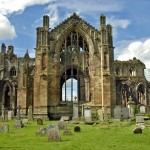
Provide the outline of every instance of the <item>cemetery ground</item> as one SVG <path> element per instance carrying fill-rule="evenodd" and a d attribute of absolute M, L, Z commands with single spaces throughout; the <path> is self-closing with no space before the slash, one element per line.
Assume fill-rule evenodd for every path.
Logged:
<path fill-rule="evenodd" d="M 133 130 L 135 127 L 135 121 L 131 122 L 115 122 L 107 124 L 98 124 L 94 125 L 80 124 L 72 124 L 74 125 L 67 124 L 67 129 L 71 131 L 73 135 L 63 135 L 64 130 L 60 130 L 61 140 L 60 142 L 52 142 L 48 141 L 48 139 L 46 135 L 37 135 L 36 132 L 40 127 L 44 128 L 45 127 L 49 124 L 56 124 L 59 122 L 57 121 L 43 121 L 43 125 L 37 125 L 37 121 L 31 121 L 30 120 L 28 124 L 25 124 L 24 128 L 14 128 L 14 123 L 15 125 L 16 120 L 10 120 L 12 121 L 4 122 L 0 122 L 0 124 L 4 123 L 9 125 L 9 132 L 7 133 L 0 133 L 0 149 L 19 150 L 50 150 L 48 149 L 57 150 L 122 150 L 126 149 L 131 150 L 149 150 L 150 148 L 150 121 L 145 121 L 145 124 L 146 128 L 144 129 L 142 134 L 133 134 Z M 74 127 L 76 126 L 80 126 L 81 130 L 81 132 L 74 132 Z"/>

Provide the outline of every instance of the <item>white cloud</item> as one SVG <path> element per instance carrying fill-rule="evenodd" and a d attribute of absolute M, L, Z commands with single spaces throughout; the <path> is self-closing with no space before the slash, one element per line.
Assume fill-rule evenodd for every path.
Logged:
<path fill-rule="evenodd" d="M 145 39 L 147 40 L 140 40 L 132 42 L 125 46 L 124 45 L 123 51 L 121 51 L 117 58 L 119 60 L 124 60 L 133 59 L 133 57 L 137 57 L 136 58 L 141 60 L 144 64 L 145 62 L 146 67 L 145 74 L 147 79 L 150 80 L 150 58 L 149 60 L 150 54 L 150 39 Z"/>
<path fill-rule="evenodd" d="M 118 36 L 118 30 L 119 28 L 124 29 L 126 29 L 131 23 L 131 21 L 127 19 L 120 19 L 114 16 L 110 16 L 112 17 L 107 17 L 107 23 L 112 25 L 113 27 L 113 34 L 115 38 Z"/>
<path fill-rule="evenodd" d="M 114 12 L 119 11 L 121 10 L 123 5 L 121 3 L 119 0 L 111 0 L 108 2 L 109 1 L 97 0 L 93 0 L 91 1 L 87 0 L 81 1 L 83 0 L 65 0 L 61 1 L 53 0 L 53 1 L 49 3 L 49 5 L 46 10 L 47 10 L 50 16 L 51 23 L 51 27 L 53 27 L 59 23 L 61 21 L 72 14 L 74 12 L 75 12 L 81 16 L 84 17 L 84 15 L 88 15 L 94 17 L 94 18 L 98 16 L 98 18 L 100 14 L 104 12 Z M 61 11 L 63 12 L 61 15 Z"/>
<path fill-rule="evenodd" d="M 81 13 L 85 13 L 87 14 L 93 12 L 110 12 L 114 11 L 112 12 L 120 11 L 122 8 L 122 6 L 119 0 L 111 0 L 107 1 L 101 0 L 96 0 L 88 1 L 90 0 L 85 1 L 85 0 L 84 1 L 80 0 L 70 0 L 68 3 L 68 0 L 65 0 L 61 1 L 56 1 L 56 3 L 58 7 L 62 7 L 69 10 L 74 11 L 79 11 Z"/>
<path fill-rule="evenodd" d="M 51 1 L 52 0 L 18 0 L 20 1 L 16 0 L 0 0 L 0 40 L 9 39 L 14 39 L 12 38 L 16 37 L 16 32 L 14 26 L 12 25 L 11 24 L 8 18 L 9 15 L 16 13 L 20 13 L 24 11 L 26 7 L 32 6 L 35 5 L 42 5 L 47 3 Z"/>
<path fill-rule="evenodd" d="M 58 23 L 59 19 L 58 10 L 57 5 L 55 5 L 55 2 L 51 2 L 53 3 L 50 3 L 46 9 L 48 12 L 49 17 L 50 15 L 50 25 L 52 28 Z"/>
<path fill-rule="evenodd" d="M 16 34 L 14 26 L 12 25 L 11 24 L 8 19 L 8 18 L 0 14 L 0 40 L 11 39 L 15 38 L 16 36 Z"/>
<path fill-rule="evenodd" d="M 7 15 L 17 12 L 21 12 L 24 11 L 25 8 L 30 6 L 37 5 L 42 5 L 47 3 L 51 1 L 52 0 L 18 0 L 20 1 L 16 0 L 0 0 L 0 14 Z"/>
<path fill-rule="evenodd" d="M 107 22 L 109 23 L 114 27 L 125 29 L 129 26 L 131 22 L 130 21 L 130 20 L 125 19 L 121 19 L 114 17 L 116 16 L 112 16 L 107 18 Z"/>

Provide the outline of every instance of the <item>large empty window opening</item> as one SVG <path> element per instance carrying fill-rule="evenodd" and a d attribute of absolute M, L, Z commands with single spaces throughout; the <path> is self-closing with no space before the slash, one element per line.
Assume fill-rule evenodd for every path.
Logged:
<path fill-rule="evenodd" d="M 66 79 L 66 83 L 65 81 L 62 87 L 62 101 L 73 101 L 77 100 L 78 94 L 78 88 L 77 90 L 78 81 L 76 79 L 72 78 L 71 78 L 67 80 Z"/>

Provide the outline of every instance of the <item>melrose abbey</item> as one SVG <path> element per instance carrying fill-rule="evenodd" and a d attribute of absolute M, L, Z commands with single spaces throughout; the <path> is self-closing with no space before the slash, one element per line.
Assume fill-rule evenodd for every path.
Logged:
<path fill-rule="evenodd" d="M 148 113 L 150 110 L 150 82 L 147 81 L 144 74 L 145 64 L 136 58 L 135 57 L 131 60 L 123 61 L 114 60 L 114 51 L 112 30 L 112 26 L 106 23 L 106 17 L 103 15 L 100 16 L 100 29 L 95 28 L 77 15 L 75 12 L 69 17 L 53 29 L 51 29 L 49 23 L 50 21 L 47 15 L 43 16 L 43 26 L 36 29 L 36 39 L 35 58 L 30 58 L 28 51 L 25 53 L 24 57 L 18 57 L 14 52 L 14 47 L 10 44 L 7 49 L 4 43 L 1 45 L 0 60 L 0 116 L 2 113 L 2 109 L 13 110 L 15 116 L 16 114 L 18 105 L 21 105 L 21 112 L 24 116 L 28 115 L 28 111 L 29 107 L 32 107 L 33 115 L 34 119 L 40 116 L 46 119 L 58 119 L 62 116 L 68 116 L 73 117 L 73 102 L 77 100 L 79 117 L 82 115 L 82 106 L 86 106 L 90 107 L 92 111 L 105 107 L 112 118 L 114 114 L 114 109 L 116 106 L 127 107 L 130 99 L 135 105 L 144 105 Z"/>

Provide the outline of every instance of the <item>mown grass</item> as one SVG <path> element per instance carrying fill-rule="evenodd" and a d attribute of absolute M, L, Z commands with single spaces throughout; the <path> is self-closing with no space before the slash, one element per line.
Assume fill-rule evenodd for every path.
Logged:
<path fill-rule="evenodd" d="M 15 123 L 15 121 L 10 121 L 8 122 L 10 129 L 9 133 L 0 133 L 0 149 L 19 150 L 142 150 L 150 150 L 150 127 L 148 127 L 143 130 L 143 134 L 133 134 L 133 130 L 135 127 L 135 123 L 130 123 L 126 122 L 109 124 L 109 125 L 104 124 L 104 125 L 99 124 L 95 126 L 89 125 L 78 125 L 82 128 L 80 133 L 75 133 L 73 129 L 74 129 L 74 127 L 68 125 L 68 129 L 72 130 L 73 135 L 69 136 L 67 136 L 63 135 L 63 131 L 61 131 L 61 142 L 49 142 L 47 136 L 44 136 L 36 135 L 36 132 L 39 127 L 36 122 L 37 121 L 28 122 L 30 123 L 23 128 L 19 129 L 15 129 L 13 126 Z M 44 125 L 41 127 L 46 127 L 48 124 L 53 123 L 58 123 L 55 121 L 56 122 L 48 121 L 44 121 Z"/>

